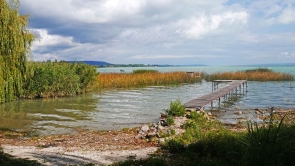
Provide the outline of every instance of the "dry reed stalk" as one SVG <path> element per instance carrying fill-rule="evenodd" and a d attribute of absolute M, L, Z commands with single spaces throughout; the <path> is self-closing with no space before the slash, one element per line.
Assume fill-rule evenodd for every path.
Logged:
<path fill-rule="evenodd" d="M 155 85 L 175 85 L 183 83 L 193 83 L 201 79 L 198 79 L 194 76 L 189 75 L 185 72 L 169 72 L 167 73 L 143 73 L 139 74 L 123 73 L 103 73 L 98 76 L 97 77 L 96 81 L 93 86 L 99 89 L 112 88 L 126 88 L 139 87 L 143 87 Z M 203 75 L 203 73 L 202 73 L 196 75 Z"/>

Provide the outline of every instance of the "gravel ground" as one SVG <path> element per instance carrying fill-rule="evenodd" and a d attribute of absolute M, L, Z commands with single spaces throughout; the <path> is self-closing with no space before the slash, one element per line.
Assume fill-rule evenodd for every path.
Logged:
<path fill-rule="evenodd" d="M 38 161 L 44 165 L 52 165 L 56 166 L 65 165 L 78 165 L 90 163 L 97 165 L 108 165 L 120 161 L 125 161 L 128 157 L 133 156 L 137 158 L 146 158 L 150 154 L 156 151 L 159 147 L 157 143 L 143 141 L 134 139 L 134 135 L 138 129 L 131 129 L 127 131 L 107 131 L 103 132 L 91 131 L 81 131 L 74 135 L 59 135 L 42 137 L 28 138 L 24 137 L 21 133 L 5 132 L 0 134 L 0 144 L 4 152 L 11 155 L 21 158 L 27 158 Z M 8 136 L 13 137 L 15 138 L 8 138 Z"/>
<path fill-rule="evenodd" d="M 126 160 L 130 156 L 134 156 L 138 159 L 141 158 L 147 158 L 149 153 L 150 154 L 154 152 L 159 148 L 157 147 L 150 147 L 134 150 L 108 150 L 104 151 L 88 150 L 78 150 L 76 149 L 72 151 L 66 148 L 62 147 L 54 147 L 40 148 L 33 146 L 18 146 L 2 145 L 4 152 L 20 158 L 27 158 L 39 161 L 43 165 L 50 166 L 73 165 L 80 165 L 90 163 L 97 165 L 108 165 L 117 162 Z"/>

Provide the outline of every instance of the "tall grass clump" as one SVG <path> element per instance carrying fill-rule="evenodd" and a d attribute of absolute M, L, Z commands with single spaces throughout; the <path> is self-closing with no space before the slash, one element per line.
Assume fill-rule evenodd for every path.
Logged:
<path fill-rule="evenodd" d="M 30 72 L 27 80 L 24 86 L 25 92 L 23 96 L 25 98 L 34 98 L 55 97 L 59 97 L 75 95 L 77 94 L 86 92 L 86 88 L 95 78 L 97 74 L 96 68 L 92 66 L 81 63 L 74 63 L 60 62 L 54 61 L 56 62 L 30 62 Z"/>
<path fill-rule="evenodd" d="M 259 126 L 257 123 L 252 123 L 248 124 L 248 131 L 244 138 L 241 141 L 243 148 L 243 163 L 246 165 L 295 165 L 294 159 L 295 153 L 295 125 L 285 125 L 283 122 L 284 117 L 278 122 L 273 119 L 271 114 L 270 122 L 266 125 Z"/>
<path fill-rule="evenodd" d="M 94 87 L 99 90 L 99 89 L 120 88 L 137 88 L 149 86 L 171 85 L 178 85 L 182 83 L 194 83 L 202 80 L 191 76 L 184 72 L 170 72 L 166 73 L 152 72 L 145 72 L 143 73 L 134 74 L 132 73 L 101 73 L 101 74 L 97 76 L 96 82 L 94 83 Z M 200 75 L 204 75 L 201 72 Z"/>
<path fill-rule="evenodd" d="M 206 76 L 205 79 L 206 81 L 221 80 L 239 80 L 258 81 L 290 81 L 294 80 L 294 76 L 291 74 L 285 73 L 281 73 L 275 72 L 269 69 L 265 68 L 259 68 L 257 69 L 253 69 L 244 71 L 230 72 L 220 72 L 211 74 Z"/>

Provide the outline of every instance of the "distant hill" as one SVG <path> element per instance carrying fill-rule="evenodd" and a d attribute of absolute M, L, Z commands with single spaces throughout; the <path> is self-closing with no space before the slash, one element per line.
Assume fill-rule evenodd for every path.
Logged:
<path fill-rule="evenodd" d="M 76 62 L 82 62 L 90 65 L 97 66 L 101 66 L 112 65 L 112 64 L 107 62 L 101 61 L 67 61 L 71 63 Z"/>

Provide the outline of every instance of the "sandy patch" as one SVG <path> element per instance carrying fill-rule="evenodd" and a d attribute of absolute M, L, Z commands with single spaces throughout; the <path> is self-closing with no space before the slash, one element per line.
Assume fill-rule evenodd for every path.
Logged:
<path fill-rule="evenodd" d="M 20 146 L 2 145 L 4 152 L 20 158 L 26 158 L 39 161 L 43 165 L 49 166 L 72 165 L 77 165 L 91 163 L 97 165 L 108 165 L 117 162 L 126 160 L 130 156 L 135 156 L 137 159 L 142 158 L 147 158 L 149 153 L 150 154 L 154 152 L 159 148 L 157 147 L 149 147 L 141 149 L 133 150 L 108 150 L 104 151 L 88 150 L 80 150 L 68 148 L 60 147 L 56 147 L 40 148 L 33 146 Z"/>

